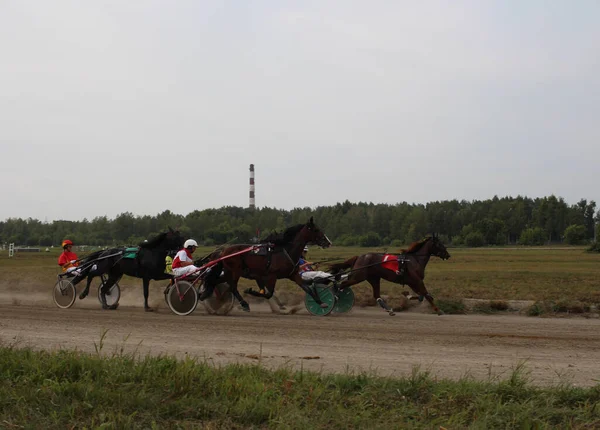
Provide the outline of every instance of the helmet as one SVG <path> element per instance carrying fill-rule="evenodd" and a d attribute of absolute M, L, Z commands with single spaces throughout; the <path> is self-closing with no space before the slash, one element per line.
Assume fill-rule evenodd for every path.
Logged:
<path fill-rule="evenodd" d="M 307 252 L 309 250 L 308 246 L 305 246 L 303 250 L 303 251 Z"/>
<path fill-rule="evenodd" d="M 63 240 L 62 245 L 63 249 L 64 248 L 69 245 L 73 246 L 73 242 L 71 240 L 65 239 L 67 240 Z"/>
<path fill-rule="evenodd" d="M 196 241 L 192 239 L 187 239 L 184 244 L 184 248 L 194 247 L 198 247 L 198 245 Z"/>

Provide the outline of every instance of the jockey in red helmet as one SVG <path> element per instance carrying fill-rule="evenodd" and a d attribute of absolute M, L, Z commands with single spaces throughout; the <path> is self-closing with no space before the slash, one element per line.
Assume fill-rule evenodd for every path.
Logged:
<path fill-rule="evenodd" d="M 72 272 L 76 270 L 78 265 L 78 258 L 76 254 L 71 251 L 73 244 L 72 240 L 66 239 L 62 243 L 63 251 L 60 255 L 58 259 L 58 265 L 62 267 L 63 272 Z"/>

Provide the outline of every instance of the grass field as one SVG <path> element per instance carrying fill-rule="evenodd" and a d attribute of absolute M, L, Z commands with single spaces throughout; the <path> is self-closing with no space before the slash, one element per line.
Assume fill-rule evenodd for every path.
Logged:
<path fill-rule="evenodd" d="M 402 378 L 383 378 L 368 374 L 328 375 L 287 370 L 269 371 L 258 365 L 234 365 L 218 368 L 190 359 L 179 361 L 169 357 L 136 357 L 117 353 L 108 358 L 101 358 L 101 340 L 98 341 L 98 355 L 88 355 L 73 351 L 43 352 L 0 346 L 0 428 L 12 429 L 23 428 L 49 429 L 78 428 L 115 429 L 119 428 L 294 429 L 414 428 L 537 429 L 569 428 L 574 429 L 591 429 L 600 427 L 600 387 L 581 388 L 565 385 L 538 389 L 528 383 L 526 370 L 519 366 L 504 380 L 477 382 L 468 378 L 457 381 L 439 380 L 417 369 L 409 376 Z"/>
<path fill-rule="evenodd" d="M 529 300 L 551 302 L 579 302 L 589 305 L 600 304 L 600 253 L 586 253 L 583 247 L 561 248 L 523 248 L 449 248 L 452 258 L 444 262 L 432 256 L 426 272 L 426 285 L 431 293 L 437 298 L 453 299 L 468 298 L 496 300 Z M 55 249 L 48 253 L 22 253 L 9 260 L 6 252 L 0 255 L 0 285 L 4 284 L 5 288 L 17 288 L 20 284 L 32 285 L 50 289 L 59 270 L 56 261 L 60 250 Z M 374 249 L 335 246 L 325 250 L 314 248 L 309 252 L 309 260 L 316 261 L 338 257 L 342 259 L 372 251 L 382 252 L 382 248 Z M 299 288 L 286 279 L 278 282 L 277 291 L 284 299 L 291 300 L 302 297 Z M 392 298 L 401 296 L 401 291 L 406 291 L 407 287 L 384 282 L 382 286 L 382 294 L 387 294 Z M 371 288 L 366 282 L 354 287 L 360 303 L 367 304 L 371 295 Z M 124 287 L 142 285 L 140 280 L 130 278 L 122 281 Z M 214 248 L 199 248 L 194 256 L 203 256 Z M 251 281 L 242 279 L 240 283 L 241 289 L 256 285 Z M 154 283 L 157 289 L 162 284 Z M 321 269 L 328 267 L 326 262 Z"/>

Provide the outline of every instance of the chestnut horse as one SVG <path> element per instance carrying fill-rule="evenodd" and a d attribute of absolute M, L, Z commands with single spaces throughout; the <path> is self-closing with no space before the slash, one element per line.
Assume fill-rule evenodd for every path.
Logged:
<path fill-rule="evenodd" d="M 298 271 L 298 263 L 303 249 L 309 242 L 325 248 L 331 245 L 330 241 L 314 222 L 312 216 L 306 224 L 299 224 L 288 228 L 283 232 L 269 237 L 262 241 L 261 245 L 256 245 L 257 250 L 227 258 L 227 256 L 243 250 L 250 245 L 241 244 L 233 245 L 213 254 L 212 259 L 218 256 L 224 260 L 211 270 L 220 274 L 222 269 L 223 276 L 205 283 L 206 288 L 200 297 L 200 301 L 211 295 L 215 285 L 222 282 L 227 282 L 230 286 L 232 292 L 244 311 L 250 311 L 249 305 L 242 297 L 237 288 L 240 277 L 257 280 L 260 285 L 266 287 L 265 294 L 248 288 L 245 292 L 254 296 L 269 299 L 274 295 L 276 280 L 281 279 L 291 279 L 314 298 L 316 302 L 325 307 L 328 306 L 319 299 L 317 291 L 305 286 Z M 270 246 L 274 247 L 272 251 L 267 251 Z"/>
<path fill-rule="evenodd" d="M 385 254 L 377 253 L 370 253 L 353 257 L 342 263 L 330 265 L 329 273 L 336 274 L 345 269 L 351 269 L 349 277 L 334 287 L 341 290 L 366 280 L 372 285 L 373 295 L 379 305 L 393 317 L 394 312 L 380 296 L 380 280 L 384 279 L 394 283 L 408 285 L 419 297 L 419 302 L 426 298 L 437 314 L 442 314 L 441 310 L 434 304 L 434 299 L 428 292 L 424 284 L 425 270 L 431 256 L 436 256 L 444 260 L 449 259 L 450 255 L 435 233 L 432 237 L 428 237 L 421 241 L 413 243 L 407 250 L 403 250 L 400 255 L 395 256 L 398 260 L 398 270 L 394 270 L 384 267 Z M 390 267 L 388 262 L 385 266 Z"/>

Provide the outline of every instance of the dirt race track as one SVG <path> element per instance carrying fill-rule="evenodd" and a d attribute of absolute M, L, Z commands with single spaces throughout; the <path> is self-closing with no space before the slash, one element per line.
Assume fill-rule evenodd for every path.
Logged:
<path fill-rule="evenodd" d="M 64 348 L 93 352 L 106 329 L 103 352 L 108 354 L 118 351 L 198 357 L 215 364 L 260 362 L 267 367 L 287 366 L 292 368 L 328 372 L 373 371 L 380 375 L 407 375 L 416 365 L 440 377 L 458 378 L 468 374 L 479 379 L 494 377 L 504 378 L 517 364 L 524 362 L 534 382 L 543 385 L 566 381 L 581 386 L 596 385 L 600 379 L 600 320 L 579 318 L 557 319 L 504 315 L 500 316 L 476 315 L 437 316 L 421 311 L 397 313 L 393 318 L 377 308 L 355 308 L 350 314 L 324 317 L 309 316 L 304 309 L 293 315 L 276 315 L 267 304 L 252 304 L 252 312 L 244 313 L 236 309 L 228 316 L 207 315 L 201 304 L 191 316 L 177 317 L 162 305 L 155 313 L 145 313 L 140 307 L 122 306 L 117 311 L 102 311 L 92 295 L 66 311 L 56 308 L 45 300 L 30 306 L 26 300 L 10 303 L 0 300 L 0 342 L 6 345 L 28 346 L 49 350 Z"/>

